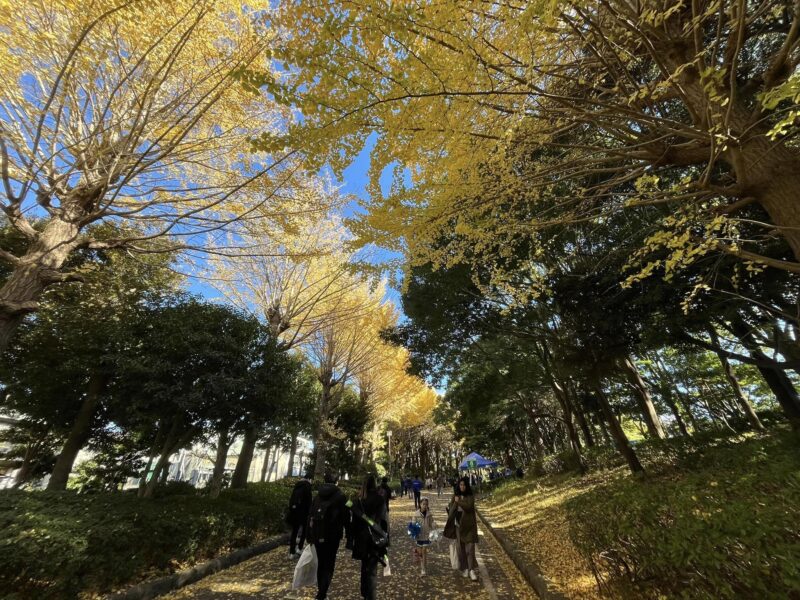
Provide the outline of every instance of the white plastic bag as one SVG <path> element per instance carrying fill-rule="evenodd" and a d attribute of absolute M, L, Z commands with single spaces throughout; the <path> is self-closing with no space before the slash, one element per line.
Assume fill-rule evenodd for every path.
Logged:
<path fill-rule="evenodd" d="M 383 576 L 390 576 L 391 574 L 391 568 L 388 557 L 386 557 L 386 565 L 383 570 Z"/>
<path fill-rule="evenodd" d="M 317 585 L 316 579 L 318 562 L 316 551 L 313 544 L 308 544 L 303 551 L 294 570 L 294 575 L 292 585 L 292 589 L 298 589 L 304 587 Z"/>
<path fill-rule="evenodd" d="M 458 550 L 457 546 L 458 542 L 454 539 L 450 544 L 449 548 L 451 568 L 455 570 L 459 570 L 460 562 L 459 564 Z"/>

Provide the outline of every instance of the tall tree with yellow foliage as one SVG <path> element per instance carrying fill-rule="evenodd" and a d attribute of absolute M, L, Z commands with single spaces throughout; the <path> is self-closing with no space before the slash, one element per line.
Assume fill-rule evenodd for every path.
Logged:
<path fill-rule="evenodd" d="M 250 209 L 239 202 L 241 192 L 255 185 L 276 187 L 297 168 L 287 161 L 249 153 L 251 137 L 282 127 L 287 113 L 277 109 L 262 92 L 241 82 L 252 69 L 266 72 L 272 36 L 263 16 L 270 2 L 243 3 L 230 1 L 178 0 L 171 2 L 120 0 L 33 2 L 3 2 L 0 11 L 0 176 L 2 183 L 0 198 L 5 221 L 24 239 L 22 252 L 0 247 L 0 258 L 13 270 L 0 289 L 0 349 L 4 348 L 23 315 L 35 311 L 42 291 L 52 283 L 80 279 L 80 274 L 63 269 L 70 255 L 78 248 L 116 248 L 147 252 L 142 241 L 161 238 L 160 250 L 171 251 L 204 246 L 206 234 L 224 229 L 230 222 L 247 217 Z M 106 220 L 126 223 L 127 236 L 98 240 L 87 232 L 87 225 Z M 258 199 L 280 212 L 281 199 L 272 191 Z M 271 184 L 265 184 L 265 175 L 273 176 Z"/>
<path fill-rule="evenodd" d="M 796 68 L 800 62 L 800 5 L 782 0 L 677 0 L 580 2 L 559 0 L 514 3 L 473 1 L 426 2 L 367 0 L 323 3 L 283 2 L 278 15 L 289 33 L 282 41 L 280 57 L 291 65 L 283 95 L 301 109 L 306 117 L 291 133 L 312 160 L 327 160 L 342 170 L 374 132 L 378 137 L 372 153 L 372 205 L 361 232 L 365 238 L 405 250 L 414 261 L 452 264 L 476 249 L 491 248 L 499 236 L 511 237 L 554 225 L 602 219 L 606 213 L 646 206 L 664 206 L 668 212 L 645 246 L 667 253 L 657 265 L 642 265 L 641 275 L 652 273 L 655 267 L 680 268 L 709 253 L 729 254 L 758 265 L 800 272 L 800 211 L 795 199 L 800 189 L 800 155 L 795 140 L 799 98 Z M 377 180 L 386 167 L 394 169 L 397 185 L 384 197 Z M 764 249 L 782 238 L 784 251 Z M 450 244 L 435 243 L 446 233 Z"/>

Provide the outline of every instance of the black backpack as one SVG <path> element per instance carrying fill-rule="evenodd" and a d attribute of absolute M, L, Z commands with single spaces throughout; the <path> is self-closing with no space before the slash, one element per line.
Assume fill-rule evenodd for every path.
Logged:
<path fill-rule="evenodd" d="M 334 525 L 332 522 L 335 517 L 335 512 L 334 505 L 338 499 L 339 494 L 334 494 L 323 501 L 317 494 L 312 504 L 309 517 L 309 528 L 307 539 L 312 543 L 322 543 L 326 541 L 326 536 Z"/>
<path fill-rule="evenodd" d="M 290 511 L 296 511 L 303 508 L 304 501 L 304 496 L 306 493 L 306 486 L 311 485 L 302 481 L 295 484 L 291 495 L 289 504 L 290 506 Z"/>

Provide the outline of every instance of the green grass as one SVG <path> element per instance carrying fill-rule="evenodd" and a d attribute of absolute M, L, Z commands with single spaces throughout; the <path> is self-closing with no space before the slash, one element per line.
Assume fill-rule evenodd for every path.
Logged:
<path fill-rule="evenodd" d="M 0 597 L 10 600 L 90 597 L 146 579 L 166 574 L 233 548 L 243 547 L 284 530 L 283 516 L 294 480 L 276 483 L 250 484 L 246 490 L 226 490 L 215 500 L 199 494 L 167 494 L 151 500 L 141 499 L 130 493 L 77 494 L 70 492 L 28 492 L 7 490 L 0 492 Z"/>
<path fill-rule="evenodd" d="M 710 600 L 741 598 L 775 599 L 800 598 L 800 437 L 779 427 L 764 435 L 705 435 L 638 444 L 636 449 L 648 473 L 643 479 L 631 476 L 614 450 L 599 447 L 586 453 L 591 472 L 583 477 L 569 470 L 570 462 L 565 456 L 551 457 L 532 466 L 530 478 L 504 482 L 482 499 L 492 518 L 509 524 L 509 532 L 518 544 L 565 590 L 577 598 L 674 599 Z"/>

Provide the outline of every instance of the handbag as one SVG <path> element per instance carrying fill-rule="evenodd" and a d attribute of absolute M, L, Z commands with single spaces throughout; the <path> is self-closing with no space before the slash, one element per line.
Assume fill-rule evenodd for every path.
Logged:
<path fill-rule="evenodd" d="M 299 560 L 295 568 L 292 585 L 292 590 L 304 587 L 317 585 L 317 576 L 318 560 L 315 548 L 313 544 L 308 544 L 303 551 Z"/>
<path fill-rule="evenodd" d="M 456 545 L 457 543 L 455 540 L 450 543 L 449 548 L 449 554 L 450 558 L 451 568 L 455 570 L 459 570 L 459 565 L 458 550 Z"/>
<path fill-rule="evenodd" d="M 373 520 L 364 514 L 360 499 L 358 509 L 353 505 L 351 501 L 347 501 L 347 505 L 352 511 L 355 516 L 362 519 L 367 525 L 367 530 L 369 534 L 372 549 L 379 558 L 379 562 L 386 567 L 386 550 L 389 544 L 389 535 Z"/>

